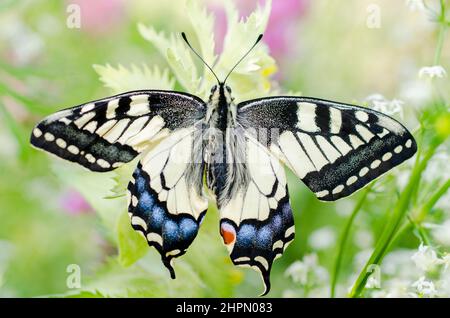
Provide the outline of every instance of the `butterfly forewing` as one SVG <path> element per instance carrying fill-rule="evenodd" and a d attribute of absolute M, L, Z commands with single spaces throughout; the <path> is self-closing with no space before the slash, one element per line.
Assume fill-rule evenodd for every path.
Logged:
<path fill-rule="evenodd" d="M 255 135 L 261 143 L 265 145 L 297 175 L 316 195 L 321 200 L 329 201 L 348 196 L 379 176 L 414 155 L 417 148 L 413 137 L 400 123 L 386 115 L 363 107 L 304 97 L 271 97 L 245 102 L 238 105 L 238 118 L 241 124 Z"/>
<path fill-rule="evenodd" d="M 34 129 L 31 136 L 31 143 L 36 147 L 43 149 L 69 161 L 76 162 L 93 171 L 108 171 L 130 161 L 146 148 L 150 142 L 166 135 L 176 129 L 190 126 L 204 116 L 206 106 L 203 101 L 196 97 L 188 94 L 166 91 L 156 91 L 147 90 L 130 92 L 91 102 L 57 112 L 41 121 Z"/>

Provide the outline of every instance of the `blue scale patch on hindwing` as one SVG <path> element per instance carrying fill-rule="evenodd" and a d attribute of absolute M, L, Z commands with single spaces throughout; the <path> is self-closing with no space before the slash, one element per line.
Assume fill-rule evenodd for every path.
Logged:
<path fill-rule="evenodd" d="M 288 195 L 279 202 L 277 209 L 271 209 L 269 216 L 266 220 L 250 219 L 244 219 L 237 227 L 236 223 L 228 219 L 222 219 L 220 226 L 222 235 L 224 238 L 224 231 L 231 228 L 235 239 L 233 247 L 230 256 L 235 265 L 245 265 L 258 268 L 262 275 L 265 285 L 265 291 L 263 295 L 267 294 L 270 289 L 270 273 L 273 261 L 283 253 L 287 246 L 294 238 L 294 221 Z"/>
<path fill-rule="evenodd" d="M 131 214 L 132 226 L 135 230 L 141 232 L 145 237 L 149 245 L 155 247 L 161 255 L 162 260 L 164 264 L 169 270 L 172 278 L 175 278 L 175 273 L 171 263 L 171 260 L 184 254 L 196 236 L 201 222 L 206 212 L 202 212 L 197 221 L 192 215 L 185 213 L 174 215 L 168 212 L 167 206 L 165 201 L 161 202 L 158 198 L 158 194 L 150 187 L 150 179 L 147 173 L 143 169 L 140 163 L 133 174 L 134 182 L 129 183 L 128 188 L 131 198 L 128 210 Z"/>

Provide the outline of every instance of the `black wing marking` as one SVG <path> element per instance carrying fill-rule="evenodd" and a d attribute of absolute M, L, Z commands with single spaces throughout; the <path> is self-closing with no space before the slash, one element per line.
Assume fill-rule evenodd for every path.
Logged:
<path fill-rule="evenodd" d="M 232 261 L 235 265 L 251 267 L 261 273 L 265 286 L 264 295 L 270 291 L 270 273 L 273 262 L 276 258 L 280 257 L 289 244 L 294 239 L 295 231 L 294 224 L 287 186 L 285 172 L 279 161 L 252 137 L 248 137 L 246 144 L 246 160 L 245 165 L 250 178 L 247 185 L 240 188 L 223 206 L 219 206 L 221 219 L 220 224 L 220 232 L 224 242 L 228 249 Z"/>
<path fill-rule="evenodd" d="M 183 255 L 196 236 L 201 222 L 206 212 L 208 204 L 207 199 L 201 194 L 203 164 L 195 156 L 192 150 L 194 141 L 193 133 L 194 127 L 178 130 L 144 154 L 138 165 L 128 186 L 128 195 L 129 201 L 128 208 L 133 228 L 143 234 L 149 245 L 155 247 L 161 255 L 163 263 L 169 270 L 172 278 L 176 278 L 172 263 L 173 258 Z"/>
<path fill-rule="evenodd" d="M 149 142 L 166 135 L 176 129 L 190 126 L 196 121 L 204 116 L 206 106 L 204 102 L 198 98 L 189 94 L 167 91 L 160 91 L 145 90 L 130 92 L 91 102 L 63 110 L 49 116 L 36 125 L 31 136 L 31 145 L 43 149 L 69 161 L 76 162 L 93 171 L 109 171 L 131 160 L 139 153 L 148 146 Z"/>
<path fill-rule="evenodd" d="M 294 172 L 316 195 L 320 200 L 331 201 L 350 195 L 371 181 L 414 155 L 417 149 L 415 140 L 405 127 L 387 115 L 362 107 L 306 97 L 270 97 L 244 102 L 238 105 L 238 121 L 264 144 Z"/>

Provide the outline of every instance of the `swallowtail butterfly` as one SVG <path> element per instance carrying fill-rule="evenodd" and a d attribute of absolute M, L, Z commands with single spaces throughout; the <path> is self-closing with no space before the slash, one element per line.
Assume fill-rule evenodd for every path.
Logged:
<path fill-rule="evenodd" d="M 140 160 L 128 185 L 128 208 L 132 227 L 144 235 L 149 245 L 155 247 L 161 255 L 162 261 L 174 279 L 173 259 L 184 254 L 196 236 L 208 206 L 208 197 L 214 198 L 220 212 L 220 233 L 235 265 L 252 267 L 261 273 L 265 286 L 264 295 L 270 290 L 270 272 L 274 260 L 282 254 L 294 237 L 294 224 L 284 166 L 292 170 L 320 200 L 331 201 L 348 196 L 379 176 L 413 156 L 417 148 L 413 136 L 399 122 L 380 112 L 357 106 L 307 97 L 281 96 L 256 99 L 235 104 L 230 87 L 225 84 L 229 75 L 261 39 L 262 35 L 232 69 L 224 81 L 220 81 L 205 61 L 218 83 L 212 89 L 207 102 L 195 96 L 183 92 L 155 90 L 134 91 L 94 101 L 60 111 L 39 122 L 32 132 L 31 144 L 94 171 L 103 172 L 110 171 L 140 156 Z M 204 61 L 192 47 L 182 32 L 183 38 L 195 54 Z"/>

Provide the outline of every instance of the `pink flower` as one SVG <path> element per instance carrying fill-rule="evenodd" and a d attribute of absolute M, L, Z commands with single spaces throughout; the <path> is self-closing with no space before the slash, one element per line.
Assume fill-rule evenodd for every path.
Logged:
<path fill-rule="evenodd" d="M 68 189 L 70 190 L 65 191 L 60 198 L 59 203 L 60 203 L 60 207 L 64 210 L 69 214 L 76 215 L 84 213 L 88 213 L 93 211 L 93 209 L 83 196 L 77 191 L 73 189 Z"/>
<path fill-rule="evenodd" d="M 124 1 L 122 0 L 68 0 L 66 4 L 74 4 L 79 5 L 81 17 L 81 29 L 92 35 L 97 35 L 108 32 L 113 28 L 123 21 L 124 15 Z"/>
<path fill-rule="evenodd" d="M 306 11 L 310 0 L 277 0 L 272 2 L 272 8 L 271 13 L 264 37 L 264 42 L 269 46 L 271 53 L 275 58 L 279 58 L 290 53 L 298 42 L 298 38 L 296 35 L 296 27 L 300 19 Z M 224 8 L 214 5 L 209 8 L 216 15 L 216 51 L 221 52 L 224 38 L 227 28 Z M 258 4 L 264 4 L 264 0 L 250 0 L 246 1 L 235 1 L 242 17 L 248 16 L 255 9 Z"/>

